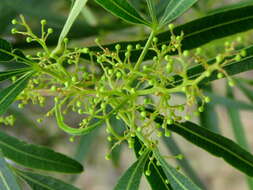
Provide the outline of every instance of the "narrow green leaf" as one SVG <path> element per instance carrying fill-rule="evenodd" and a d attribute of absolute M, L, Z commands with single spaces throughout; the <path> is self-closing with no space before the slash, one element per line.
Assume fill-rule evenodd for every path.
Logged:
<path fill-rule="evenodd" d="M 190 163 L 188 159 L 184 157 L 183 159 L 176 159 L 176 161 L 183 170 L 184 170 L 188 177 L 190 177 L 192 181 L 196 183 L 197 185 L 203 189 L 207 189 L 203 183 L 202 182 L 200 178 L 197 174 L 196 170 L 194 170 Z M 163 140 L 166 146 L 173 155 L 184 155 L 182 151 L 177 143 L 173 137 L 172 135 L 171 137 L 167 138 L 168 137 L 163 137 Z"/>
<path fill-rule="evenodd" d="M 152 20 L 152 24 L 157 24 L 157 20 L 156 13 L 155 4 L 154 0 L 146 0 L 148 6 L 150 17 L 151 15 Z"/>
<path fill-rule="evenodd" d="M 158 160 L 162 167 L 167 177 L 168 178 L 173 189 L 178 190 L 200 190 L 200 188 L 191 181 L 191 180 L 180 173 L 174 168 L 170 166 L 160 154 L 158 150 L 155 150 L 154 153 L 155 156 L 157 160 Z"/>
<path fill-rule="evenodd" d="M 241 7 L 236 9 L 228 10 L 200 18 L 179 26 L 174 29 L 175 35 L 179 35 L 183 30 L 184 34 L 184 38 L 182 42 L 182 50 L 188 50 L 193 49 L 208 43 L 214 40 L 229 36 L 235 34 L 249 30 L 253 28 L 253 5 L 247 5 L 249 6 Z M 123 57 L 128 45 L 130 44 L 134 47 L 138 44 L 144 46 L 147 39 L 138 41 L 119 42 L 103 46 L 105 48 L 107 48 L 112 51 L 115 51 L 115 45 L 120 44 L 122 48 L 119 55 Z M 167 31 L 157 35 L 158 40 L 159 38 L 158 46 L 162 46 L 164 44 L 169 44 L 170 42 L 171 32 Z M 142 50 L 134 49 L 131 52 L 131 61 L 136 62 Z M 149 50 L 145 58 L 146 60 L 151 59 L 156 55 L 152 50 Z M 97 46 L 93 47 L 90 47 L 90 50 L 95 51 L 101 51 L 101 48 Z M 91 59 L 87 56 L 83 55 L 84 58 Z"/>
<path fill-rule="evenodd" d="M 237 109 L 229 108 L 231 109 L 227 109 L 228 114 L 231 121 L 231 127 L 233 131 L 233 133 L 239 145 L 248 150 L 250 150 L 244 129 L 244 127 L 241 120 L 239 111 Z M 230 98 L 234 99 L 234 95 L 232 89 L 232 88 L 227 85 L 227 96 Z M 250 190 L 253 190 L 253 180 L 252 178 L 247 176 L 246 179 Z"/>
<path fill-rule="evenodd" d="M 79 190 L 79 189 L 70 184 L 65 183 L 65 182 L 55 178 L 49 176 L 45 176 L 40 174 L 28 172 L 26 171 L 16 170 L 17 175 L 20 177 L 29 184 L 30 187 L 34 190 Z"/>
<path fill-rule="evenodd" d="M 125 131 L 127 128 L 127 127 L 124 122 L 120 119 L 117 119 L 115 115 L 110 118 L 110 123 L 112 127 L 115 131 L 118 134 L 122 136 L 123 136 Z M 114 165 L 117 167 L 120 165 L 120 160 L 122 149 L 124 144 L 120 144 L 113 148 L 113 150 L 111 152 L 111 159 Z M 113 139 L 110 143 L 109 141 L 110 148 L 117 143 L 117 141 Z"/>
<path fill-rule="evenodd" d="M 5 160 L 3 155 L 1 151 L 0 152 L 0 189 L 3 190 L 21 190 L 13 173 L 11 169 L 10 169 L 8 164 Z"/>
<path fill-rule="evenodd" d="M 211 104 L 206 104 L 205 107 L 204 111 L 200 113 L 199 119 L 200 117 L 200 122 L 201 126 L 202 126 L 216 133 L 221 134 L 221 132 L 218 125 L 219 123 L 219 119 L 217 113 L 215 109 L 215 105 Z M 204 89 L 207 90 L 208 92 L 212 92 L 213 90 L 211 84 Z M 198 103 L 199 106 L 201 106 L 201 103 Z"/>
<path fill-rule="evenodd" d="M 4 154 L 5 157 L 21 165 L 31 168 L 50 171 L 69 173 L 78 173 L 83 171 L 83 166 L 76 161 L 62 154 L 55 152 L 52 150 L 45 147 L 40 146 L 27 143 L 16 138 L 8 135 L 6 133 L 0 132 L 0 148 Z"/>
<path fill-rule="evenodd" d="M 138 12 L 129 4 L 127 0 L 95 0 L 98 4 L 116 16 L 128 22 L 136 24 L 143 24 L 149 26 L 150 24 L 142 18 Z"/>
<path fill-rule="evenodd" d="M 160 26 L 163 26 L 171 22 L 181 15 L 186 11 L 194 4 L 198 1 L 196 0 L 169 0 L 163 16 L 161 19 L 160 24 Z"/>
<path fill-rule="evenodd" d="M 74 158 L 74 159 L 83 164 L 87 159 L 92 147 L 92 144 L 95 143 L 96 138 L 99 132 L 99 129 L 101 128 L 97 128 L 89 133 L 82 136 L 81 136 L 78 144 L 75 151 Z M 79 176 L 77 175 L 73 175 L 74 176 L 71 176 L 70 180 L 73 184 L 76 181 Z"/>
<path fill-rule="evenodd" d="M 0 38 L 0 62 L 3 61 L 9 61 L 13 59 L 13 56 L 12 56 L 7 53 L 4 52 L 10 52 L 12 51 L 12 47 L 10 43 L 7 42 L 7 41 Z"/>
<path fill-rule="evenodd" d="M 252 103 L 253 101 L 253 91 L 249 88 L 241 81 L 237 79 L 234 79 L 236 83 L 236 85 L 244 94 Z"/>
<path fill-rule="evenodd" d="M 28 82 L 28 81 L 33 74 L 33 72 L 29 72 L 27 73 L 21 77 L 14 83 L 5 89 L 4 88 L 1 92 L 0 90 L 0 115 L 2 115 L 12 103 L 16 98 L 24 89 L 26 86 Z"/>
<path fill-rule="evenodd" d="M 28 68 L 20 68 L 22 69 L 17 69 L 5 71 L 0 72 L 0 82 L 5 80 L 8 79 L 9 79 L 14 76 L 18 76 L 23 74 L 32 69 Z"/>
<path fill-rule="evenodd" d="M 228 108 L 232 108 L 244 110 L 251 110 L 253 109 L 253 105 L 239 100 L 232 99 L 228 97 L 225 97 L 217 95 L 213 93 L 207 92 L 205 92 L 205 95 L 209 96 L 212 101 L 211 100 L 210 105 L 222 105 Z"/>
<path fill-rule="evenodd" d="M 147 176 L 146 174 L 145 176 L 152 189 L 157 190 L 155 189 L 168 190 L 172 190 L 172 188 L 170 184 L 165 182 L 167 178 L 161 166 L 157 164 L 157 159 L 155 158 L 154 157 L 153 161 L 149 167 L 147 162 L 144 168 L 144 170 L 145 170 L 149 169 L 151 171 L 151 175 Z M 140 157 L 139 152 L 143 147 L 144 146 L 138 138 L 135 138 L 134 148 L 136 157 L 138 158 Z"/>
<path fill-rule="evenodd" d="M 144 167 L 149 156 L 148 156 L 150 151 L 146 150 L 143 154 L 143 155 L 138 158 L 138 159 L 121 177 L 118 182 L 114 189 L 115 190 L 138 190 L 143 172 L 144 171 Z"/>
<path fill-rule="evenodd" d="M 54 53 L 58 53 L 56 52 L 61 51 L 63 43 L 64 38 L 66 37 L 75 21 L 78 16 L 82 11 L 88 0 L 76 0 L 73 6 L 66 22 L 63 29 L 62 30 L 59 39 L 58 44 L 54 51 Z"/>
<path fill-rule="evenodd" d="M 192 143 L 207 151 L 217 157 L 221 157 L 228 163 L 237 169 L 243 172 L 249 176 L 253 176 L 253 155 L 241 147 L 231 140 L 225 137 L 212 132 L 191 122 L 185 122 L 183 123 L 176 123 L 172 125 L 168 125 L 168 129 L 180 135 Z M 161 118 L 157 118 L 157 122 L 161 123 L 162 122 Z"/>

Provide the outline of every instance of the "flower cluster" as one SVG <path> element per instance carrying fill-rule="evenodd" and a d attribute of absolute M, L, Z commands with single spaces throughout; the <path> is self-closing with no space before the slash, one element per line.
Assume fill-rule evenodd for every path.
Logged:
<path fill-rule="evenodd" d="M 193 115 L 204 111 L 204 107 L 206 103 L 210 102 L 210 98 L 204 95 L 199 86 L 203 80 L 215 74 L 219 78 L 227 77 L 230 85 L 233 85 L 233 81 L 227 74 L 223 67 L 233 61 L 238 61 L 247 54 L 243 51 L 236 54 L 235 47 L 235 43 L 225 43 L 225 53 L 218 55 L 215 60 L 207 61 L 200 48 L 193 51 L 182 50 L 183 31 L 179 36 L 173 33 L 174 26 L 169 24 L 170 36 L 170 44 L 160 44 L 158 37 L 152 37 L 148 45 L 144 46 L 137 44 L 134 46 L 130 44 L 124 50 L 119 43 L 114 49 L 106 49 L 101 46 L 98 40 L 95 42 L 101 47 L 101 51 L 94 52 L 86 48 L 81 48 L 67 49 L 68 39 L 64 39 L 64 50 L 59 54 L 55 55 L 46 45 L 46 40 L 53 31 L 51 28 L 45 30 L 46 21 L 42 20 L 41 37 L 36 36 L 26 23 L 24 18 L 21 15 L 21 21 L 13 20 L 13 24 L 18 24 L 24 27 L 26 31 L 19 31 L 13 28 L 12 33 L 25 35 L 27 43 L 36 42 L 42 46 L 43 51 L 36 54 L 27 56 L 23 61 L 27 64 L 32 66 L 37 72 L 30 82 L 27 88 L 19 97 L 20 102 L 19 107 L 22 107 L 31 100 L 34 104 L 39 104 L 43 106 L 47 97 L 54 97 L 55 101 L 55 106 L 45 115 L 49 116 L 55 113 L 58 125 L 65 131 L 72 135 L 79 135 L 87 133 L 102 123 L 106 123 L 106 131 L 108 134 L 108 140 L 113 142 L 117 145 L 127 140 L 130 149 L 134 147 L 134 137 L 136 136 L 144 142 L 146 146 L 151 147 L 157 143 L 156 136 L 170 136 L 170 132 L 166 126 L 184 120 L 190 120 Z M 64 123 L 64 114 L 70 111 L 75 112 L 83 117 L 77 128 L 73 128 Z M 126 125 L 124 132 L 120 135 L 111 123 L 112 117 L 122 120 Z M 153 59 L 145 62 L 141 54 L 138 61 L 132 61 L 133 52 L 144 52 L 154 54 Z M 189 74 L 189 70 L 196 65 L 201 66 L 203 72 L 193 76 Z M 164 123 L 158 126 L 154 121 L 159 114 L 164 114 Z M 177 102 L 176 97 L 183 94 L 184 100 Z M 200 99 L 201 103 L 197 109 L 196 107 Z M 82 58 L 84 57 L 89 58 L 89 60 Z M 107 155 L 108 160 L 111 156 Z"/>

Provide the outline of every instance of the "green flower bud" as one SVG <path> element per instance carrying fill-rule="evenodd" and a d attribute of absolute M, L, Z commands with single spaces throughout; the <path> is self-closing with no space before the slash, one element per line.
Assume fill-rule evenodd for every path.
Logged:
<path fill-rule="evenodd" d="M 183 56 L 188 57 L 190 54 L 191 53 L 187 50 L 186 50 L 184 51 L 183 52 Z"/>
<path fill-rule="evenodd" d="M 75 76 L 74 75 L 71 79 L 72 82 L 75 83 L 77 82 L 77 77 Z"/>
<path fill-rule="evenodd" d="M 220 63 L 224 60 L 223 59 L 222 55 L 218 55 L 216 58 L 216 60 L 219 64 Z"/>
<path fill-rule="evenodd" d="M 235 59 L 238 63 L 241 59 L 241 57 L 238 53 L 235 58 Z"/>
<path fill-rule="evenodd" d="M 108 136 L 107 139 L 110 143 L 112 141 L 112 137 L 110 136 Z"/>
<path fill-rule="evenodd" d="M 153 40 L 154 43 L 157 43 L 158 42 L 158 38 L 156 37 L 154 37 Z"/>
<path fill-rule="evenodd" d="M 53 32 L 53 29 L 52 28 L 48 28 L 48 29 L 47 33 L 50 34 L 54 33 Z"/>
<path fill-rule="evenodd" d="M 105 157 L 106 160 L 110 160 L 111 158 L 109 154 L 108 153 Z"/>
<path fill-rule="evenodd" d="M 202 48 L 197 48 L 196 50 L 196 54 L 199 55 L 202 53 Z"/>
<path fill-rule="evenodd" d="M 241 50 L 240 53 L 241 56 L 243 57 L 247 56 L 247 54 L 246 50 Z"/>
<path fill-rule="evenodd" d="M 27 43 L 31 43 L 33 39 L 31 37 L 27 37 L 26 40 Z"/>
<path fill-rule="evenodd" d="M 174 24 L 169 24 L 168 27 L 171 31 L 175 28 Z"/>
<path fill-rule="evenodd" d="M 208 103 L 211 101 L 210 97 L 206 96 L 204 99 L 205 102 Z"/>
<path fill-rule="evenodd" d="M 143 111 L 140 113 L 141 117 L 145 118 L 147 115 L 148 114 L 144 111 Z"/>
<path fill-rule="evenodd" d="M 165 135 L 166 137 L 170 137 L 171 136 L 171 132 L 169 130 L 165 130 Z"/>
<path fill-rule="evenodd" d="M 218 73 L 217 76 L 218 79 L 220 79 L 224 77 L 224 74 L 222 73 Z"/>
<path fill-rule="evenodd" d="M 46 25 L 47 23 L 48 22 L 44 19 L 42 20 L 41 21 L 41 25 Z"/>
<path fill-rule="evenodd" d="M 203 112 L 204 111 L 204 107 L 202 106 L 198 108 L 199 113 L 200 112 Z"/>
<path fill-rule="evenodd" d="M 63 42 L 66 44 L 70 41 L 69 40 L 68 38 L 64 38 Z"/>
<path fill-rule="evenodd" d="M 151 175 L 151 171 L 150 170 L 146 170 L 145 173 L 146 176 L 150 176 Z"/>
<path fill-rule="evenodd" d="M 235 84 L 233 80 L 231 78 L 228 83 L 230 87 L 234 87 Z"/>
<path fill-rule="evenodd" d="M 81 51 L 81 52 L 86 54 L 89 53 L 89 48 L 83 48 Z"/>
<path fill-rule="evenodd" d="M 56 91 L 56 86 L 53 85 L 50 89 L 52 91 Z"/>
<path fill-rule="evenodd" d="M 139 44 L 136 45 L 136 50 L 140 50 L 141 49 L 141 45 Z"/>
<path fill-rule="evenodd" d="M 118 43 L 115 47 L 115 48 L 118 52 L 121 48 L 121 45 L 119 44 Z"/>
<path fill-rule="evenodd" d="M 184 119 L 188 121 L 192 118 L 191 117 L 190 115 L 187 115 L 183 118 L 186 118 Z"/>
<path fill-rule="evenodd" d="M 163 51 L 167 49 L 167 47 L 164 43 L 162 46 L 162 49 Z"/>
<path fill-rule="evenodd" d="M 118 79 L 122 77 L 122 73 L 121 72 L 117 72 L 116 75 L 116 76 Z"/>
<path fill-rule="evenodd" d="M 11 31 L 12 34 L 16 34 L 18 32 L 16 28 L 13 28 Z"/>
<path fill-rule="evenodd" d="M 132 45 L 128 45 L 127 48 L 128 51 L 131 51 L 133 47 Z"/>
<path fill-rule="evenodd" d="M 14 25 L 18 24 L 18 21 L 15 19 L 14 19 L 10 22 Z"/>

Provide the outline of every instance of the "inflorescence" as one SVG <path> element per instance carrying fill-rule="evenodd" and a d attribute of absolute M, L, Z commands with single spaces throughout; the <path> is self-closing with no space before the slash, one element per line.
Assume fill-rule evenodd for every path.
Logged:
<path fill-rule="evenodd" d="M 19 107 L 21 108 L 31 100 L 34 104 L 44 105 L 47 97 L 54 97 L 55 105 L 45 116 L 50 116 L 55 113 L 58 124 L 60 128 L 72 135 L 79 135 L 84 134 L 101 124 L 101 121 L 106 123 L 106 131 L 108 134 L 108 141 L 113 141 L 117 145 L 125 141 L 128 142 L 129 148 L 133 148 L 134 144 L 134 137 L 137 136 L 143 141 L 145 145 L 151 148 L 157 144 L 156 136 L 170 136 L 170 130 L 165 126 L 185 120 L 190 120 L 193 115 L 204 111 L 205 104 L 211 101 L 209 97 L 204 95 L 199 86 L 201 81 L 216 73 L 218 78 L 227 77 L 231 86 L 233 82 L 226 72 L 223 67 L 231 62 L 239 60 L 247 54 L 243 50 L 239 53 L 235 51 L 236 43 L 225 43 L 226 52 L 218 55 L 210 64 L 200 48 L 193 51 L 182 50 L 183 31 L 179 36 L 173 33 L 174 26 L 170 23 L 169 28 L 171 34 L 170 43 L 162 45 L 158 43 L 159 39 L 154 37 L 150 46 L 148 49 L 156 54 L 151 61 L 143 61 L 137 66 L 131 60 L 132 52 L 137 51 L 143 51 L 144 47 L 139 44 L 133 46 L 129 44 L 126 49 L 123 49 L 120 44 L 116 45 L 114 50 L 104 49 L 96 39 L 96 43 L 101 47 L 101 51 L 97 52 L 93 52 L 87 48 L 81 48 L 67 49 L 68 39 L 64 39 L 64 49 L 60 54 L 54 55 L 46 43 L 47 38 L 53 33 L 53 29 L 49 28 L 46 31 L 46 20 L 41 20 L 41 37 L 35 35 L 27 24 L 23 16 L 19 21 L 13 19 L 12 24 L 24 26 L 25 31 L 19 31 L 16 29 L 12 29 L 12 34 L 21 34 L 25 36 L 28 43 L 39 43 L 43 50 L 35 55 L 29 55 L 23 61 L 27 64 L 32 66 L 37 72 L 25 90 L 19 97 Z M 64 123 L 64 114 L 70 111 L 75 112 L 83 117 L 77 128 L 73 128 Z M 122 120 L 126 125 L 124 132 L 120 135 L 111 123 L 112 117 Z M 204 72 L 197 76 L 192 77 L 188 75 L 188 69 L 195 65 L 202 65 Z M 164 121 L 162 125 L 156 124 L 154 120 L 161 113 L 164 117 Z M 184 95 L 184 101 L 178 103 L 175 99 L 180 94 Z M 82 58 L 84 56 L 90 58 L 89 61 Z M 196 108 L 196 104 L 201 106 Z M 108 153 L 107 158 L 111 158 Z M 37 121 L 41 122 L 42 118 Z M 143 150 L 139 152 L 142 154 Z"/>

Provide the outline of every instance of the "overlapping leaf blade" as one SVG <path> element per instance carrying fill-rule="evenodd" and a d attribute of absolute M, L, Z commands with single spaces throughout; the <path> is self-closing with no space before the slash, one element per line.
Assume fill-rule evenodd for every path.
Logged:
<path fill-rule="evenodd" d="M 150 185 L 152 189 L 159 189 L 168 190 L 172 190 L 172 188 L 169 183 L 165 183 L 165 181 L 167 178 L 161 166 L 159 165 L 157 165 L 157 161 L 155 157 L 153 160 L 153 161 L 149 167 L 149 171 L 150 170 L 152 175 L 149 176 L 145 175 L 146 178 Z M 142 148 L 142 146 L 141 141 L 137 138 L 135 138 L 134 150 L 135 150 L 136 157 L 138 158 L 140 157 L 139 152 Z M 147 162 L 144 170 L 148 169 L 148 162 Z"/>
<path fill-rule="evenodd" d="M 200 187 L 203 189 L 206 189 L 205 185 L 203 183 L 197 173 L 192 166 L 187 158 L 182 158 L 184 159 L 176 159 L 176 161 L 180 167 L 181 168 L 182 168 L 187 176 L 191 178 L 191 180 L 195 183 Z M 185 155 L 184 154 L 178 144 L 175 140 L 173 136 L 172 136 L 168 138 L 167 137 L 163 137 L 163 141 L 166 147 L 168 148 L 172 155 L 177 155 L 181 154 Z"/>
<path fill-rule="evenodd" d="M 5 80 L 8 79 L 9 79 L 14 76 L 18 76 L 23 74 L 30 70 L 30 68 L 20 68 L 22 69 L 17 69 L 5 71 L 0 72 L 0 82 Z"/>
<path fill-rule="evenodd" d="M 167 24 L 171 22 L 181 15 L 190 8 L 193 4 L 197 2 L 197 0 L 169 0 L 165 10 L 163 16 L 160 21 L 160 25 L 162 26 Z"/>
<path fill-rule="evenodd" d="M 155 149 L 154 154 L 156 158 L 159 162 L 160 163 L 162 168 L 170 182 L 171 185 L 173 189 L 178 190 L 200 190 L 200 188 L 196 185 L 188 178 L 183 175 L 174 168 L 167 163 L 157 150 L 156 151 Z"/>
<path fill-rule="evenodd" d="M 227 110 L 229 118 L 230 118 L 231 124 L 232 125 L 230 125 L 233 131 L 234 136 L 239 145 L 248 150 L 250 150 L 249 146 L 245 132 L 243 124 L 240 117 L 240 113 L 239 113 L 238 109 L 232 108 L 233 109 L 229 108 Z M 233 91 L 231 87 L 227 85 L 227 96 L 230 98 L 234 99 L 234 95 Z M 253 190 L 253 178 L 247 176 L 246 179 L 250 190 Z"/>
<path fill-rule="evenodd" d="M 58 179 L 48 176 L 46 176 L 38 174 L 25 171 L 17 170 L 16 172 L 19 177 L 26 181 L 33 190 L 79 190 L 79 189 Z"/>
<path fill-rule="evenodd" d="M 0 189 L 3 190 L 21 190 L 13 173 L 9 167 L 7 162 L 5 160 L 1 151 L 0 149 Z"/>
<path fill-rule="evenodd" d="M 247 5 L 249 6 L 240 7 L 235 9 L 231 9 L 220 12 L 200 18 L 179 26 L 174 29 L 174 33 L 179 36 L 182 31 L 184 32 L 184 38 L 182 42 L 182 50 L 189 50 L 201 46 L 214 40 L 229 36 L 235 34 L 249 30 L 253 28 L 253 5 Z M 134 47 L 138 44 L 145 45 L 146 40 L 135 41 L 123 42 L 119 42 L 103 46 L 114 52 L 116 44 L 120 44 L 122 48 L 119 55 L 123 57 L 128 45 L 130 44 Z M 158 46 L 162 46 L 164 44 L 169 44 L 171 35 L 169 31 L 167 31 L 157 35 L 158 40 Z M 131 52 L 131 61 L 136 62 L 142 50 L 134 49 Z M 157 54 L 150 49 L 145 58 L 146 60 L 151 59 Z M 101 51 L 101 47 L 95 46 L 97 47 L 89 47 L 93 51 Z M 90 59 L 90 57 L 83 55 L 84 58 Z"/>
<path fill-rule="evenodd" d="M 2 115 L 16 98 L 24 89 L 26 86 L 28 81 L 33 74 L 33 72 L 29 72 L 27 73 L 21 77 L 14 83 L 7 88 L 0 91 L 0 115 Z"/>
<path fill-rule="evenodd" d="M 114 189 L 115 190 L 138 190 L 141 179 L 144 169 L 144 167 L 148 158 L 149 151 L 145 151 L 142 156 L 140 156 L 136 162 L 127 170 L 119 180 L 117 184 Z"/>
<path fill-rule="evenodd" d="M 143 19 L 137 11 L 129 4 L 127 0 L 96 0 L 97 3 L 110 12 L 116 16 L 126 21 L 131 23 L 148 25 L 149 27 L 149 23 Z"/>
<path fill-rule="evenodd" d="M 83 168 L 81 164 L 74 160 L 62 154 L 53 151 L 45 147 L 40 146 L 27 143 L 16 138 L 8 135 L 6 133 L 0 132 L 0 147 L 5 157 L 21 165 L 31 168 L 50 171 L 69 173 L 78 173 L 82 172 Z"/>
<path fill-rule="evenodd" d="M 7 42 L 7 41 L 0 38 L 0 62 L 3 61 L 9 61 L 13 59 L 13 58 L 14 57 L 7 53 L 11 53 L 12 49 L 12 48 L 11 44 Z"/>
<path fill-rule="evenodd" d="M 180 135 L 192 143 L 196 145 L 214 155 L 218 157 L 222 157 L 226 162 L 230 164 L 237 169 L 243 172 L 249 176 L 253 176 L 253 155 L 241 147 L 231 140 L 225 137 L 212 132 L 191 122 L 185 122 L 183 123 L 177 123 L 173 125 L 168 125 L 168 129 Z M 162 122 L 158 117 L 157 122 Z"/>

